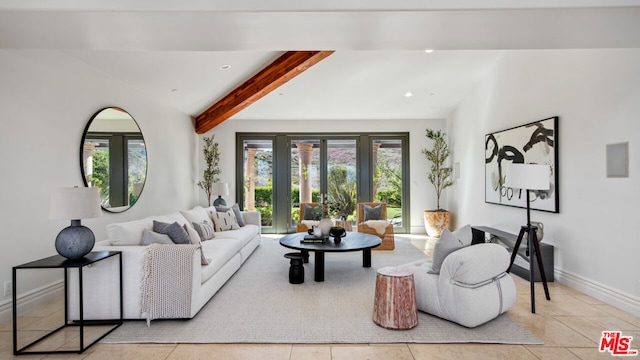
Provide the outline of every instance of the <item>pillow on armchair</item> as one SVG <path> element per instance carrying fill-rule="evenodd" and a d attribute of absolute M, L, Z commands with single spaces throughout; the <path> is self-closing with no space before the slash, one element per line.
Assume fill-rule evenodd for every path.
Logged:
<path fill-rule="evenodd" d="M 444 260 L 448 255 L 457 250 L 470 245 L 472 240 L 472 233 L 470 225 L 466 225 L 452 233 L 448 229 L 444 229 L 440 238 L 436 243 L 433 254 L 432 265 L 431 269 L 427 272 L 430 274 L 440 274 L 440 269 Z"/>
<path fill-rule="evenodd" d="M 318 206 L 312 206 L 306 203 L 304 203 L 303 206 L 304 206 L 304 210 L 303 214 L 304 218 L 300 220 L 312 220 L 316 221 L 318 220 L 315 213 L 314 214 L 314 209 Z"/>
<path fill-rule="evenodd" d="M 364 218 L 364 222 L 371 220 L 384 220 L 386 219 L 382 219 L 382 204 L 380 204 L 374 207 L 372 207 L 366 204 L 363 204 Z"/>

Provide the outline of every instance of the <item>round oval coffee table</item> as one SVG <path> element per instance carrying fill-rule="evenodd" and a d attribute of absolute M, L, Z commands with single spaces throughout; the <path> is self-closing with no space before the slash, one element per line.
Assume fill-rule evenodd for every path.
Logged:
<path fill-rule="evenodd" d="M 324 252 L 340 252 L 363 251 L 363 267 L 371 267 L 371 249 L 380 245 L 382 240 L 379 237 L 368 234 L 356 232 L 347 232 L 346 236 L 342 237 L 340 242 L 334 243 L 332 236 L 323 243 L 305 243 L 301 242 L 308 233 L 303 232 L 291 234 L 285 236 L 280 239 L 280 244 L 285 247 L 301 251 L 305 258 L 305 262 L 308 262 L 308 256 L 309 252 L 314 252 L 315 258 L 314 280 L 318 282 L 324 281 Z"/>

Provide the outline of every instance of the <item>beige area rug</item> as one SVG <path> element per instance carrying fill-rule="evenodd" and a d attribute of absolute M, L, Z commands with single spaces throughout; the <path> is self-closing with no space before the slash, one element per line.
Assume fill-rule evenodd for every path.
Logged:
<path fill-rule="evenodd" d="M 104 339 L 102 343 L 470 343 L 542 344 L 542 342 L 505 315 L 478 327 L 470 329 L 419 311 L 419 326 L 410 330 L 387 330 L 375 324 L 372 319 L 376 269 L 386 266 L 399 265 L 427 257 L 407 240 L 396 236 L 396 249 L 392 251 L 372 251 L 372 268 L 362 268 L 362 252 L 344 253 L 325 253 L 325 282 L 313 281 L 313 253 L 305 266 L 305 283 L 297 285 L 288 284 L 289 261 L 282 256 L 291 250 L 281 247 L 277 240 L 263 238 L 262 243 L 237 273 L 224 285 L 195 318 L 188 320 L 153 320 L 149 328 L 144 321 L 129 321 Z"/>

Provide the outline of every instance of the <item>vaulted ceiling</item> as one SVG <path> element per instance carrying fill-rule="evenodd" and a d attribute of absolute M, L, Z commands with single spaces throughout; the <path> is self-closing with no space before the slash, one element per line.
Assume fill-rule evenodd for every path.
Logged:
<path fill-rule="evenodd" d="M 224 0 L 92 0 L 30 0 L 0 0 L 0 48 L 15 51 L 62 51 L 73 61 L 79 61 L 117 78 L 194 118 L 289 50 L 336 50 L 333 54 L 233 115 L 231 119 L 417 119 L 446 117 L 505 51 L 599 48 L 640 48 L 640 0 L 530 0 L 514 2 L 506 0 L 478 1 L 474 0 L 322 1 L 282 0 L 268 3 L 263 0 L 228 1 Z"/>

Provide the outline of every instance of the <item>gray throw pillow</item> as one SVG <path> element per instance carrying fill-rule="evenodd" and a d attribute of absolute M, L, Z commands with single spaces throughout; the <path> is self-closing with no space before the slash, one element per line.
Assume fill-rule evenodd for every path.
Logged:
<path fill-rule="evenodd" d="M 376 220 L 384 220 L 386 219 L 382 219 L 382 204 L 377 205 L 379 206 L 372 207 L 368 205 L 364 204 L 363 203 L 364 219 L 363 221 Z"/>
<path fill-rule="evenodd" d="M 174 244 L 174 243 L 168 235 L 156 232 L 150 231 L 152 230 L 145 229 L 143 233 L 142 241 L 142 245 L 148 245 L 156 243 L 159 244 Z"/>
<path fill-rule="evenodd" d="M 221 212 L 225 212 L 230 209 L 232 209 L 236 217 L 236 220 L 238 224 L 238 226 L 243 227 L 245 226 L 241 212 L 238 204 L 236 203 L 229 207 L 223 206 L 216 206 L 216 211 Z"/>
<path fill-rule="evenodd" d="M 185 228 L 176 222 L 170 224 L 153 220 L 153 231 L 159 233 L 168 235 L 175 244 L 190 244 L 191 242 L 190 238 Z"/>
<path fill-rule="evenodd" d="M 206 220 L 201 223 L 194 222 L 192 223 L 195 230 L 198 234 L 199 235 L 201 240 L 204 241 L 209 240 L 215 237 L 213 225 L 208 222 Z"/>
<path fill-rule="evenodd" d="M 312 206 L 308 204 L 305 203 L 304 206 L 304 213 L 303 217 L 305 217 L 301 220 L 318 220 L 316 216 L 316 214 L 314 214 L 314 210 L 316 207 L 317 206 Z"/>
<path fill-rule="evenodd" d="M 439 240 L 436 243 L 433 254 L 432 263 L 432 268 L 426 272 L 430 274 L 439 274 L 443 262 L 446 257 L 453 252 L 466 246 L 466 244 L 447 229 L 444 229 Z"/>

